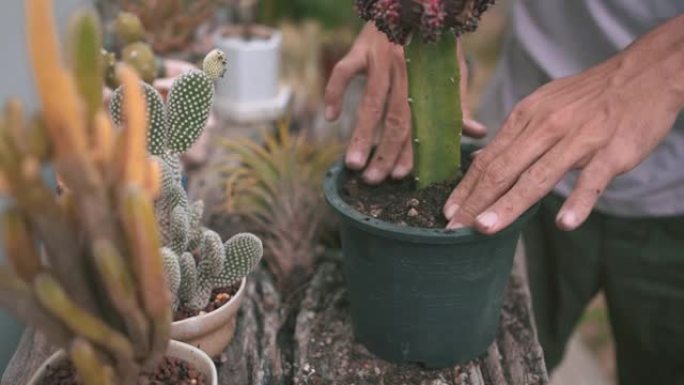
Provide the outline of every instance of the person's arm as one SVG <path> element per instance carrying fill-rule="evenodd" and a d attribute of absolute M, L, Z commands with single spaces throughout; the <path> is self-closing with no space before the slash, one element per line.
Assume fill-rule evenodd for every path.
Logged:
<path fill-rule="evenodd" d="M 684 14 L 658 27 L 609 60 L 580 74 L 552 82 L 542 87 L 518 104 L 508 117 L 501 130 L 489 145 L 479 153 L 469 171 L 455 190 L 444 208 L 444 214 L 450 221 L 448 228 L 457 228 L 472 224 L 480 231 L 489 234 L 496 233 L 510 224 L 521 214 L 550 191 L 570 169 L 582 169 L 576 185 L 558 214 L 557 225 L 564 230 L 573 230 L 585 221 L 600 195 L 615 176 L 633 169 L 652 152 L 668 133 L 684 105 Z"/>
<path fill-rule="evenodd" d="M 347 87 L 354 76 L 365 71 L 367 75 L 367 82 L 365 92 L 357 113 L 356 125 L 346 155 L 346 163 L 349 168 L 357 170 L 365 169 L 363 176 L 367 183 L 380 183 L 388 177 L 399 179 L 406 177 L 412 169 L 411 116 L 408 100 L 408 86 L 403 47 L 390 42 L 384 33 L 380 32 L 372 23 L 368 23 L 360 34 L 349 53 L 336 65 L 326 88 L 325 99 L 326 106 L 325 117 L 329 120 L 336 120 L 341 113 L 343 97 Z M 463 105 L 464 119 L 464 134 L 473 137 L 482 137 L 487 132 L 483 126 L 472 119 L 467 105 Z M 368 161 L 375 136 L 375 132 L 381 121 L 386 107 L 384 129 L 372 160 Z M 461 59 L 462 80 L 461 85 L 462 94 L 465 95 L 467 71 L 463 57 Z"/>

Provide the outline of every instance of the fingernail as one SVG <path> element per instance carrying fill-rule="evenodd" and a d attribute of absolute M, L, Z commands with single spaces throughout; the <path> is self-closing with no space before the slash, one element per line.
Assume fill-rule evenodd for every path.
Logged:
<path fill-rule="evenodd" d="M 346 160 L 347 166 L 353 169 L 359 169 L 363 168 L 365 164 L 365 160 L 362 154 L 358 152 L 354 152 L 347 155 L 347 159 Z"/>
<path fill-rule="evenodd" d="M 325 117 L 326 120 L 331 121 L 335 119 L 335 110 L 333 106 L 327 106 L 324 113 Z"/>
<path fill-rule="evenodd" d="M 577 226 L 578 219 L 576 213 L 573 211 L 569 210 L 567 211 L 561 211 L 557 218 L 557 223 L 563 228 L 568 230 L 573 229 Z"/>
<path fill-rule="evenodd" d="M 398 167 L 393 170 L 392 174 L 392 178 L 397 179 L 402 179 L 408 175 L 410 171 L 411 170 L 405 167 Z"/>
<path fill-rule="evenodd" d="M 445 218 L 449 220 L 453 218 L 456 213 L 457 213 L 459 209 L 459 205 L 455 204 L 453 204 L 446 208 L 446 209 L 444 213 L 445 214 Z"/>
<path fill-rule="evenodd" d="M 364 174 L 364 180 L 368 183 L 378 183 L 383 179 L 383 175 L 382 174 L 379 170 L 375 169 L 368 169 Z"/>
<path fill-rule="evenodd" d="M 461 229 L 465 227 L 462 223 L 458 222 L 448 223 L 447 229 L 456 230 Z"/>
<path fill-rule="evenodd" d="M 498 223 L 498 219 L 499 219 L 497 214 L 493 212 L 486 212 L 477 217 L 477 221 L 480 226 L 486 229 L 492 229 Z"/>

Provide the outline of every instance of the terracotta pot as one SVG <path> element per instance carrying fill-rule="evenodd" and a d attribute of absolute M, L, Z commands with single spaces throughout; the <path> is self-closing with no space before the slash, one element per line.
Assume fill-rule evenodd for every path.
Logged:
<path fill-rule="evenodd" d="M 216 357 L 220 355 L 232 340 L 234 335 L 237 317 L 244 296 L 246 281 L 244 278 L 237 293 L 225 304 L 212 312 L 172 323 L 171 334 L 171 338 L 194 346 L 202 350 L 212 357 Z"/>
<path fill-rule="evenodd" d="M 180 359 L 189 363 L 197 370 L 203 374 L 207 380 L 207 385 L 218 385 L 218 378 L 216 368 L 210 357 L 202 351 L 194 347 L 184 343 L 176 341 L 170 341 L 166 356 Z M 36 372 L 28 383 L 28 385 L 36 385 L 44 376 L 48 366 L 56 365 L 67 357 L 66 353 L 62 349 L 47 359 Z"/>

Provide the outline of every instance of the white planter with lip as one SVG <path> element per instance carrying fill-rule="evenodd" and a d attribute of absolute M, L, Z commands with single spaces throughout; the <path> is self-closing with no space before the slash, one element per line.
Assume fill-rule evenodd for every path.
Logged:
<path fill-rule="evenodd" d="M 215 365 L 209 356 L 201 350 L 184 343 L 176 341 L 170 341 L 167 351 L 166 356 L 182 360 L 190 364 L 198 371 L 204 375 L 207 385 L 218 385 L 218 377 Z M 62 349 L 48 358 L 39 368 L 28 383 L 28 385 L 37 385 L 46 373 L 48 367 L 59 363 L 67 358 L 66 354 Z"/>
<path fill-rule="evenodd" d="M 291 96 L 291 90 L 287 87 L 280 87 L 280 71 L 282 35 L 279 31 L 261 26 L 252 26 L 252 38 L 246 39 L 242 33 L 243 29 L 238 27 L 227 27 L 222 29 L 215 35 L 214 46 L 224 52 L 228 60 L 227 73 L 216 84 L 215 108 L 220 116 L 233 120 L 242 121 L 275 119 L 284 113 Z"/>
<path fill-rule="evenodd" d="M 229 301 L 214 311 L 179 321 L 173 322 L 171 328 L 171 338 L 189 344 L 202 350 L 211 357 L 217 357 L 222 353 L 232 340 L 235 332 L 237 316 L 244 297 L 246 282 L 246 277 L 242 282 L 236 294 L 231 297 Z"/>

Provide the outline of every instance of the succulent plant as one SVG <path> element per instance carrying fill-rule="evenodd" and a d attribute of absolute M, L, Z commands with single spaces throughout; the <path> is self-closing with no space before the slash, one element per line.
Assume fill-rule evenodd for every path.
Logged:
<path fill-rule="evenodd" d="M 404 45 L 409 83 L 409 101 L 412 111 L 414 159 L 414 173 L 419 189 L 435 183 L 453 180 L 460 178 L 460 147 L 462 131 L 462 120 L 459 65 L 456 52 L 456 37 L 463 33 L 475 30 L 481 15 L 495 1 L 491 0 L 356 0 L 356 9 L 362 18 L 371 22 L 393 42 Z"/>
<path fill-rule="evenodd" d="M 155 203 L 157 222 L 163 247 L 162 254 L 170 290 L 174 296 L 174 309 L 182 306 L 191 310 L 200 310 L 207 306 L 213 289 L 230 286 L 245 277 L 258 263 L 263 253 L 261 241 L 253 234 L 237 234 L 224 244 L 217 233 L 201 226 L 203 207 L 202 200 L 191 203 L 182 184 L 182 170 L 179 154 L 191 147 L 201 134 L 206 124 L 214 96 L 213 82 L 224 75 L 226 63 L 225 54 L 219 50 L 214 50 L 205 57 L 202 71 L 189 71 L 175 79 L 170 92 L 167 106 L 154 88 L 143 82 L 142 86 L 147 101 L 149 130 L 148 149 L 161 167 L 161 189 Z M 121 88 L 115 91 L 110 103 L 110 109 L 114 122 L 118 125 L 123 124 L 122 108 L 125 104 L 124 96 L 125 90 Z"/>
<path fill-rule="evenodd" d="M 2 214 L 2 239 L 10 266 L 0 267 L 0 304 L 29 325 L 40 330 L 50 341 L 68 352 L 82 382 L 87 385 L 135 384 L 142 369 L 154 368 L 167 349 L 172 314 L 170 294 L 160 283 L 165 280 L 159 242 L 156 232 L 153 201 L 159 190 L 159 168 L 145 154 L 145 115 L 143 97 L 138 86 L 140 80 L 132 69 L 123 66 L 118 73 L 126 87 L 126 104 L 122 107 L 126 123 L 118 133 L 101 107 L 101 85 L 88 83 L 93 76 L 99 79 L 100 32 L 97 18 L 88 12 L 75 17 L 70 35 L 71 70 L 64 66 L 60 54 L 50 0 L 28 0 L 26 6 L 29 53 L 40 100 L 40 119 L 25 121 L 19 102 L 9 102 L 0 120 L 0 169 L 2 192 L 11 204 Z M 62 183 L 61 193 L 57 197 L 41 176 L 42 167 L 54 167 Z"/>
<path fill-rule="evenodd" d="M 288 292 L 300 287 L 313 271 L 315 260 L 321 239 L 332 226 L 321 189 L 323 176 L 330 165 L 336 161 L 342 153 L 343 147 L 341 141 L 334 138 L 316 140 L 310 137 L 308 130 L 301 130 L 296 134 L 290 134 L 288 121 L 279 122 L 277 132 L 264 134 L 263 140 L 264 146 L 259 142 L 246 138 L 228 139 L 222 142 L 228 153 L 238 156 L 230 161 L 216 161 L 221 165 L 217 170 L 219 176 L 211 178 L 226 185 L 226 199 L 224 208 L 228 213 L 239 215 L 245 222 L 246 227 L 263 239 L 265 254 L 264 259 L 275 276 L 281 291 Z"/>
<path fill-rule="evenodd" d="M 127 12 L 122 12 L 117 15 L 114 25 L 116 36 L 126 44 L 142 41 L 144 40 L 145 31 L 139 18 L 135 14 Z"/>
<path fill-rule="evenodd" d="M 147 101 L 149 130 L 148 149 L 152 155 L 170 155 L 184 152 L 197 140 L 206 125 L 212 105 L 214 94 L 214 81 L 223 76 L 225 72 L 226 60 L 225 54 L 219 50 L 212 50 L 205 58 L 202 71 L 189 71 L 176 78 L 171 88 L 166 106 L 157 90 L 148 84 L 143 84 Z M 113 94 L 110 104 L 110 112 L 117 126 L 123 123 L 122 111 L 124 88 L 118 88 Z"/>

